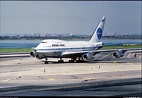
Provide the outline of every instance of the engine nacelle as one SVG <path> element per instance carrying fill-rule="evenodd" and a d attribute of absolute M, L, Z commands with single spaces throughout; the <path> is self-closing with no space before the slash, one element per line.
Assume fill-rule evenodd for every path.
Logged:
<path fill-rule="evenodd" d="M 120 50 L 118 51 L 117 51 L 112 54 L 115 58 L 119 58 L 124 56 L 124 52 Z"/>
<path fill-rule="evenodd" d="M 30 52 L 30 56 L 35 57 L 38 59 L 42 59 L 44 57 L 39 56 L 38 54 L 34 52 Z"/>
<path fill-rule="evenodd" d="M 35 53 L 34 52 L 30 52 L 30 56 L 35 57 Z"/>
<path fill-rule="evenodd" d="M 82 55 L 82 59 L 85 61 L 90 60 L 94 58 L 92 54 L 93 53 L 87 53 Z"/>

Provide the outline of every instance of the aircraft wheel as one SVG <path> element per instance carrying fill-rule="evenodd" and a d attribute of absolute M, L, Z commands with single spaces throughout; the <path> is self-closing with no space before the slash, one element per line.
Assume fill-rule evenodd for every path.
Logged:
<path fill-rule="evenodd" d="M 63 63 L 65 61 L 61 60 L 58 60 L 59 63 Z"/>
<path fill-rule="evenodd" d="M 69 60 L 70 63 L 73 63 L 75 61 L 73 60 Z"/>
<path fill-rule="evenodd" d="M 84 62 L 83 60 L 77 60 L 75 61 L 79 63 Z"/>
<path fill-rule="evenodd" d="M 46 61 L 43 63 L 47 64 L 50 62 Z"/>

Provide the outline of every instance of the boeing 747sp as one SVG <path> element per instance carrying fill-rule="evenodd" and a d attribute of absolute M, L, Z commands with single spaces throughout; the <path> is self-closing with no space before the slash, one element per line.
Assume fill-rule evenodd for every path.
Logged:
<path fill-rule="evenodd" d="M 106 18 L 104 16 L 99 23 L 97 27 L 94 31 L 90 40 L 88 41 L 67 41 L 51 39 L 47 40 L 43 40 L 35 49 L 35 51 L 30 53 L 30 55 L 39 59 L 41 59 L 45 58 L 45 63 L 48 63 L 48 58 L 59 58 L 61 59 L 57 61 L 60 62 L 64 62 L 62 58 L 70 58 L 72 59 L 68 61 L 70 62 L 83 61 L 92 61 L 95 57 L 95 55 L 101 52 L 113 52 L 112 55 L 117 58 L 125 56 L 124 55 L 124 53 L 129 49 L 118 49 L 102 50 L 98 50 L 101 48 L 105 46 L 101 41 L 102 35 L 104 28 Z"/>

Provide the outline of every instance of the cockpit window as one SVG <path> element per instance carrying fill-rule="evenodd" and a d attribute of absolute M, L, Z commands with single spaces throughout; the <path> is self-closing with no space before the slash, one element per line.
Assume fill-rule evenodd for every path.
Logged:
<path fill-rule="evenodd" d="M 44 42 L 40 42 L 43 43 L 48 43 L 46 42 L 42 41 Z"/>

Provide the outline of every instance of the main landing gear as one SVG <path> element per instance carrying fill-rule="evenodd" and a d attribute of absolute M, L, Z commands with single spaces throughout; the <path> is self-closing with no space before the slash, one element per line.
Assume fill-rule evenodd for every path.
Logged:
<path fill-rule="evenodd" d="M 83 59 L 80 57 L 76 57 L 78 58 L 70 58 L 72 59 L 68 61 L 71 63 L 78 62 L 78 63 L 83 62 Z"/>
<path fill-rule="evenodd" d="M 63 63 L 64 61 L 64 59 L 63 61 L 61 57 L 59 61 L 58 59 L 58 63 Z"/>
<path fill-rule="evenodd" d="M 48 60 L 46 57 L 44 63 L 46 64 L 50 63 L 46 60 Z"/>
<path fill-rule="evenodd" d="M 61 57 L 59 61 L 58 59 L 58 63 L 63 63 L 64 61 L 64 59 L 63 61 Z M 44 63 L 47 64 L 49 63 L 48 59 L 46 57 Z"/>
<path fill-rule="evenodd" d="M 71 63 L 74 63 L 76 59 L 77 58 L 70 58 L 72 59 L 68 61 Z"/>
<path fill-rule="evenodd" d="M 77 58 L 70 58 L 72 59 L 68 61 L 71 63 L 78 62 L 78 63 L 83 62 L 85 61 L 80 57 Z M 61 57 L 59 61 L 58 59 L 58 63 L 63 63 L 64 61 Z M 48 59 L 46 57 L 44 63 L 47 64 L 49 63 Z"/>

